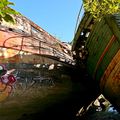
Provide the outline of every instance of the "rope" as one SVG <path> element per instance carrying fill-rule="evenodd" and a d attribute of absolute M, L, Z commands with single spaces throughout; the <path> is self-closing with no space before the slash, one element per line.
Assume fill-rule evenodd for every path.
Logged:
<path fill-rule="evenodd" d="M 83 7 L 83 2 L 81 6 L 78 14 L 76 23 L 75 28 L 74 35 L 75 35 L 77 28 L 79 20 L 80 15 Z"/>

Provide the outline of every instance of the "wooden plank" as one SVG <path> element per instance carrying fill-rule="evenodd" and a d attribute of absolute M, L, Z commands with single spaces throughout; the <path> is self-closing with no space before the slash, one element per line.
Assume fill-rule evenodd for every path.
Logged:
<path fill-rule="evenodd" d="M 117 38 L 117 39 L 120 45 L 120 31 L 118 26 L 116 22 L 114 17 L 112 16 L 108 16 L 106 17 L 105 18 L 106 22 L 110 28 L 111 30 Z"/>

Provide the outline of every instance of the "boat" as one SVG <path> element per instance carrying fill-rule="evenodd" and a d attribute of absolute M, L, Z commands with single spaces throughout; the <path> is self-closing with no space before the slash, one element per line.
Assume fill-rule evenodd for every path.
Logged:
<path fill-rule="evenodd" d="M 21 56 L 27 56 L 31 55 L 36 56 L 42 56 L 48 58 L 54 59 L 58 61 L 62 61 L 60 60 L 63 59 L 62 62 L 67 61 L 69 64 L 72 60 L 71 54 L 71 50 L 65 43 L 59 42 L 61 41 L 47 32 L 39 26 L 24 16 L 22 15 L 14 15 L 13 17 L 15 21 L 15 23 L 14 24 L 9 22 L 3 21 L 1 22 L 0 27 L 0 62 L 3 63 L 8 63 L 6 62 L 13 63 L 20 63 L 21 59 Z M 37 61 L 37 60 L 34 56 L 32 59 L 31 57 L 31 62 Z M 28 60 L 27 62 L 29 62 Z"/>
<path fill-rule="evenodd" d="M 119 111 L 120 109 L 120 13 L 112 15 L 108 15 L 104 17 L 99 21 L 95 21 L 92 16 L 88 13 L 84 13 L 84 14 L 78 26 L 73 40 L 72 49 L 74 58 L 77 62 L 78 63 L 82 61 L 87 69 L 88 73 L 92 78 L 94 82 L 96 82 L 100 91 Z"/>

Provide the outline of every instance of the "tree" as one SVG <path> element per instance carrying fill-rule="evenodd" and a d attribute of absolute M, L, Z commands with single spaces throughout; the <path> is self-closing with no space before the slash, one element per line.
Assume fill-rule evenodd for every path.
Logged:
<path fill-rule="evenodd" d="M 0 21 L 4 21 L 3 20 L 7 22 L 11 22 L 14 23 L 15 22 L 12 16 L 13 15 L 20 14 L 18 12 L 9 7 L 9 6 L 14 5 L 14 3 L 7 0 L 0 0 Z"/>
<path fill-rule="evenodd" d="M 83 0 L 83 4 L 85 11 L 91 13 L 96 20 L 99 20 L 103 17 L 109 14 L 114 14 L 120 12 L 120 0 Z"/>

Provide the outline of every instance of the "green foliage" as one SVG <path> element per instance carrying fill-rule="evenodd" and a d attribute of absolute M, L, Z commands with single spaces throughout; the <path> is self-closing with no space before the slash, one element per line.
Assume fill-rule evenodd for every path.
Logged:
<path fill-rule="evenodd" d="M 91 13 L 96 20 L 99 20 L 106 15 L 110 14 L 114 14 L 120 12 L 120 0 L 83 0 L 83 3 L 85 11 Z"/>
<path fill-rule="evenodd" d="M 13 15 L 20 14 L 18 12 L 14 10 L 9 7 L 10 5 L 14 5 L 15 4 L 7 0 L 0 0 L 0 21 L 6 20 L 4 21 L 9 22 L 15 23 L 13 22 L 15 22 L 12 16 Z"/>

